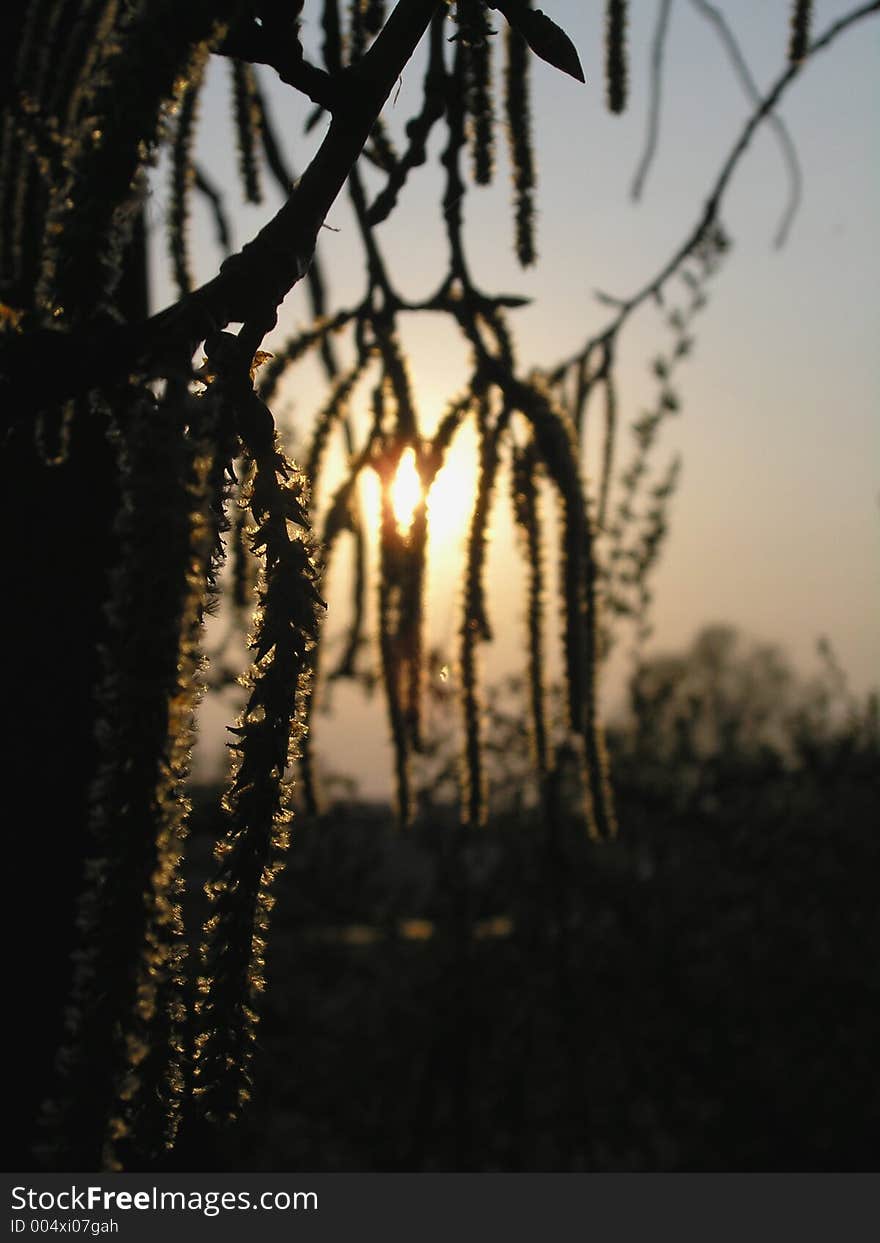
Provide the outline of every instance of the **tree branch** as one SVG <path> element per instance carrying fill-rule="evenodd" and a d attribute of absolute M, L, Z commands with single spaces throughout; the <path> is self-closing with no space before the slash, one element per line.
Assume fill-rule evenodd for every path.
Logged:
<path fill-rule="evenodd" d="M 797 152 L 792 139 L 782 119 L 773 112 L 767 119 L 777 136 L 789 176 L 789 198 L 774 240 L 774 245 L 778 248 L 784 245 L 791 225 L 800 203 L 802 179 Z M 732 31 L 723 14 L 715 5 L 703 0 L 691 0 L 692 4 L 715 28 L 736 74 L 754 106 L 761 105 L 761 95 Z"/>
<path fill-rule="evenodd" d="M 362 60 L 340 74 L 339 101 L 326 136 L 315 157 L 279 212 L 241 251 L 225 260 L 217 276 L 142 324 L 122 325 L 94 323 L 70 334 L 43 328 L 0 341 L 0 395 L 18 418 L 82 392 L 118 381 L 133 372 L 157 376 L 188 370 L 191 355 L 201 340 L 232 322 L 270 324 L 281 301 L 307 271 L 321 225 L 355 163 L 384 104 L 430 22 L 440 0 L 400 0 Z"/>
<path fill-rule="evenodd" d="M 328 73 L 304 60 L 302 47 L 293 29 L 289 39 L 280 41 L 273 36 L 273 32 L 258 24 L 252 18 L 235 25 L 215 50 L 219 54 L 254 64 L 263 64 L 275 70 L 282 81 L 300 91 L 315 103 L 332 113 L 339 102 L 338 82 Z"/>
<path fill-rule="evenodd" d="M 596 346 L 612 340 L 629 316 L 648 299 L 658 295 L 667 281 L 693 252 L 717 219 L 722 200 L 735 170 L 761 123 L 772 114 L 786 90 L 812 57 L 829 46 L 840 34 L 860 20 L 880 11 L 880 0 L 872 0 L 833 22 L 824 34 L 812 43 L 803 59 L 789 66 L 776 82 L 747 122 L 727 158 L 712 188 L 698 222 L 659 273 L 628 299 L 617 301 L 618 311 L 609 325 L 589 340 L 579 351 L 556 366 L 547 376 L 552 384 L 559 382 L 569 367 L 576 365 L 588 355 Z"/>

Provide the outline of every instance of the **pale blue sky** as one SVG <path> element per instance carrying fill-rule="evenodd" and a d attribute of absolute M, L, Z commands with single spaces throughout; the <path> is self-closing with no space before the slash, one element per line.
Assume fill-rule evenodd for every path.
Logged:
<path fill-rule="evenodd" d="M 684 413 L 664 431 L 658 466 L 679 451 L 685 468 L 672 513 L 672 533 L 656 578 L 655 647 L 681 647 L 702 623 L 721 619 L 785 647 L 806 672 L 815 666 L 815 639 L 827 634 L 857 690 L 880 682 L 880 480 L 877 221 L 880 217 L 877 136 L 880 20 L 870 17 L 809 64 L 780 109 L 799 149 L 805 197 L 784 251 L 770 245 L 786 198 L 786 175 L 771 131 L 762 129 L 740 166 L 721 215 L 735 247 L 712 287 L 710 304 L 697 322 L 695 355 L 679 373 Z M 603 104 L 601 4 L 543 0 L 542 8 L 564 25 L 579 49 L 588 81 L 585 87 L 534 61 L 534 130 L 539 151 L 540 205 L 537 269 L 524 273 L 513 261 L 507 167 L 502 161 L 494 188 L 469 193 L 469 236 L 475 274 L 486 289 L 526 293 L 536 301 L 513 319 L 522 365 L 551 365 L 603 325 L 608 314 L 592 297 L 596 287 L 625 297 L 657 270 L 695 222 L 707 190 L 750 110 L 712 31 L 688 0 L 675 0 L 668 44 L 660 149 L 641 204 L 632 204 L 627 192 L 642 144 L 648 91 L 648 55 L 656 7 L 654 0 L 634 0 L 632 10 L 630 103 L 624 117 L 610 117 Z M 405 293 L 428 293 L 445 264 L 435 173 L 425 169 L 404 192 L 398 213 L 382 228 L 381 238 Z M 761 88 L 770 83 L 784 63 L 788 0 L 747 0 L 722 4 Z M 337 744 L 358 757 L 356 768 L 369 794 L 387 790 L 382 703 L 366 707 L 348 696 L 339 699 L 347 720 L 333 723 Z M 490 568 L 501 626 L 494 652 L 486 653 L 490 675 L 513 667 L 521 647 L 519 579 L 508 549 L 509 527 L 499 520 Z M 445 398 L 454 394 L 459 357 L 437 325 L 417 323 L 411 333 L 415 384 L 430 423 Z M 622 417 L 630 423 L 653 393 L 647 364 L 664 342 L 657 316 L 646 308 L 623 333 L 621 361 Z M 334 297 L 348 305 L 361 294 L 361 262 L 348 207 L 339 201 L 321 238 L 321 254 Z M 226 79 L 213 76 L 203 109 L 200 157 L 220 180 L 234 165 Z M 299 139 L 301 111 L 280 87 L 270 97 L 289 152 L 301 171 L 317 138 Z M 441 643 L 455 634 L 455 591 L 436 574 L 434 638 Z M 392 127 L 408 117 L 421 75 L 411 68 L 387 117 Z M 265 207 L 236 210 L 236 242 L 241 245 L 277 203 L 272 192 Z M 303 379 L 284 399 L 301 426 L 319 397 Z M 852 6 L 821 0 L 814 5 L 816 33 Z M 288 331 L 306 318 L 300 293 L 284 306 L 282 323 Z M 209 241 L 196 249 L 200 277 L 211 276 L 218 258 Z M 609 672 L 609 699 L 619 697 L 625 668 L 620 660 Z M 168 299 L 168 282 L 156 276 L 156 300 Z M 165 189 L 158 181 L 153 216 L 160 217 Z"/>

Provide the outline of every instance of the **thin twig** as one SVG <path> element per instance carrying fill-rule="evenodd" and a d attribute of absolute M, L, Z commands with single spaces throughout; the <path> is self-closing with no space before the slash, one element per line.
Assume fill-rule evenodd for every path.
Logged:
<path fill-rule="evenodd" d="M 629 316 L 647 300 L 658 295 L 667 281 L 674 275 L 716 221 L 725 192 L 740 161 L 761 123 L 770 116 L 784 94 L 809 59 L 829 46 L 841 34 L 860 20 L 880 11 L 880 0 L 872 0 L 837 20 L 812 44 L 803 60 L 791 65 L 781 74 L 747 122 L 729 153 L 714 183 L 698 221 L 678 248 L 657 274 L 628 299 L 619 301 L 616 315 L 606 327 L 596 334 L 577 352 L 556 366 L 548 375 L 549 383 L 557 383 L 571 366 L 575 365 L 599 344 L 613 339 Z"/>
<path fill-rule="evenodd" d="M 652 48 L 650 72 L 650 99 L 648 117 L 648 125 L 644 149 L 631 187 L 631 196 L 636 202 L 640 199 L 646 178 L 654 159 L 658 146 L 662 92 L 662 80 L 665 44 L 673 0 L 660 0 Z"/>
<path fill-rule="evenodd" d="M 789 198 L 774 238 L 774 246 L 779 249 L 785 244 L 794 218 L 800 205 L 802 193 L 802 175 L 796 147 L 784 122 L 776 113 L 772 113 L 766 118 L 778 139 L 789 176 Z M 730 62 L 746 93 L 754 105 L 760 105 L 761 94 L 737 41 L 722 12 L 707 0 L 691 0 L 692 4 L 715 28 L 728 56 Z"/>

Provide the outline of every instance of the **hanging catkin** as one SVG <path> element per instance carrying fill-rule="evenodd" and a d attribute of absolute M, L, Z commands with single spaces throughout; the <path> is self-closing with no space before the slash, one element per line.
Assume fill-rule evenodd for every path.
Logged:
<path fill-rule="evenodd" d="M 177 116 L 175 132 L 171 152 L 171 190 L 168 217 L 168 240 L 174 275 L 179 294 L 185 294 L 191 290 L 193 283 L 190 265 L 187 231 L 191 190 L 195 182 L 195 173 L 192 150 L 200 85 L 200 81 L 196 80 L 188 84 L 182 95 Z"/>
<path fill-rule="evenodd" d="M 494 163 L 494 116 L 491 75 L 492 71 L 492 46 L 488 14 L 484 6 L 471 0 L 462 0 L 458 6 L 458 36 L 461 43 L 467 126 L 474 180 L 479 186 L 491 183 Z"/>
<path fill-rule="evenodd" d="M 467 543 L 462 618 L 459 636 L 460 691 L 464 738 L 461 772 L 461 818 L 464 825 L 479 826 L 485 823 L 488 815 L 487 789 L 482 732 L 483 707 L 479 671 L 479 644 L 491 638 L 485 598 L 485 573 L 488 526 L 499 462 L 499 432 L 506 422 L 501 416 L 494 427 L 489 426 L 489 403 L 485 393 L 477 406 L 477 428 L 479 437 L 477 490 Z"/>
<path fill-rule="evenodd" d="M 390 493 L 390 488 L 396 463 L 393 458 L 380 475 L 382 490 L 380 529 L 380 559 L 378 593 L 378 638 L 383 687 L 385 692 L 394 762 L 394 778 L 397 821 L 404 828 L 412 823 L 415 812 L 410 767 L 411 742 L 407 726 L 403 696 L 400 634 L 402 538 L 397 526 Z"/>
<path fill-rule="evenodd" d="M 544 550 L 536 475 L 537 457 L 532 441 L 525 450 L 515 450 L 511 480 L 515 520 L 520 530 L 527 577 L 527 628 L 528 678 L 532 753 L 541 794 L 546 790 L 552 760 L 547 721 L 543 630 L 544 618 Z"/>
<path fill-rule="evenodd" d="M 607 0 L 605 39 L 606 97 L 609 111 L 614 114 L 621 114 L 626 108 L 628 85 L 627 47 L 627 0 Z"/>
<path fill-rule="evenodd" d="M 79 918 L 81 941 L 69 1014 L 70 1041 L 63 1055 L 63 1096 L 55 1112 L 65 1135 L 76 1136 L 79 1150 L 67 1155 L 77 1163 L 116 1167 L 116 1147 L 129 1141 L 136 1129 L 140 1152 L 151 1152 L 173 1139 L 182 1088 L 181 980 L 184 943 L 179 911 L 179 869 L 188 803 L 181 788 L 188 768 L 199 665 L 198 631 L 211 554 L 212 533 L 207 492 L 208 459 L 192 453 L 184 438 L 179 400 L 159 403 L 146 391 L 129 398 L 127 418 L 114 432 L 121 467 L 122 504 L 116 525 L 121 557 L 111 585 L 104 677 L 100 689 L 99 768 L 91 793 L 92 846 Z"/>
<path fill-rule="evenodd" d="M 809 46 L 813 7 L 812 0 L 794 0 L 792 7 L 788 57 L 791 64 L 798 64 L 805 58 Z"/>
<path fill-rule="evenodd" d="M 533 154 L 529 100 L 529 52 L 525 39 L 510 26 L 506 33 L 506 62 L 504 80 L 504 102 L 514 190 L 515 248 L 520 263 L 524 266 L 532 265 L 536 259 L 534 232 L 534 190 L 536 182 Z"/>
<path fill-rule="evenodd" d="M 262 200 L 257 153 L 260 118 L 254 67 L 239 60 L 232 60 L 231 65 L 233 92 L 234 120 L 237 138 L 239 168 L 246 201 L 258 205 Z"/>
<path fill-rule="evenodd" d="M 248 679 L 248 700 L 234 730 L 233 765 L 223 803 L 225 832 L 216 849 L 217 875 L 206 887 L 212 908 L 203 931 L 199 993 L 196 1009 L 195 1094 L 205 1115 L 218 1121 L 233 1118 L 249 1096 L 260 993 L 265 989 L 264 952 L 275 879 L 284 866 L 290 817 L 287 769 L 297 753 L 302 730 L 303 683 L 308 676 L 308 656 L 317 636 L 316 570 L 305 534 L 307 485 L 303 475 L 280 451 L 269 411 L 255 396 L 240 362 L 218 381 L 235 409 L 255 467 L 248 500 L 255 528 L 250 543 L 263 562 L 257 609 L 250 644 L 253 660 Z"/>

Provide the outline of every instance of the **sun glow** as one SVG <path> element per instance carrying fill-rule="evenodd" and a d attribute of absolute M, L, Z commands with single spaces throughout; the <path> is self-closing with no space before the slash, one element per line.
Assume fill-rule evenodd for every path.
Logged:
<path fill-rule="evenodd" d="M 395 522 L 402 536 L 410 531 L 417 506 L 425 498 L 431 559 L 451 573 L 457 575 L 474 499 L 476 480 L 475 437 L 470 428 L 464 428 L 452 445 L 426 496 L 418 473 L 415 454 L 410 447 L 404 451 L 390 485 L 390 499 Z M 359 486 L 366 530 L 377 531 L 380 525 L 382 481 L 377 471 L 366 471 L 360 475 Z"/>
<path fill-rule="evenodd" d="M 434 551 L 454 557 L 463 546 L 475 497 L 476 473 L 475 439 L 470 428 L 465 428 L 452 444 L 443 466 L 436 476 L 427 498 L 429 531 Z"/>
<path fill-rule="evenodd" d="M 407 448 L 402 455 L 391 488 L 391 499 L 395 517 L 399 530 L 404 534 L 410 530 L 416 509 L 423 496 L 421 481 L 417 470 L 415 453 L 412 448 Z"/>

